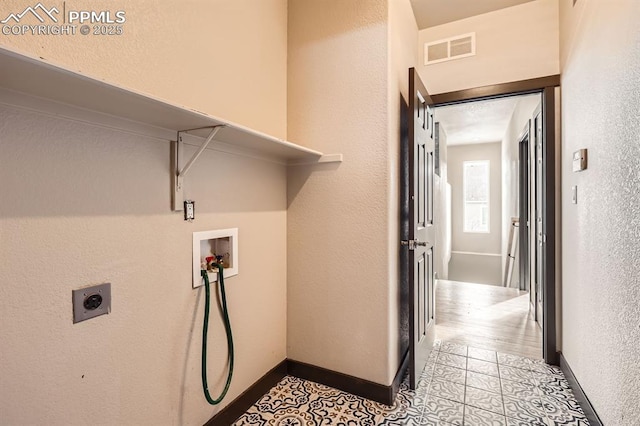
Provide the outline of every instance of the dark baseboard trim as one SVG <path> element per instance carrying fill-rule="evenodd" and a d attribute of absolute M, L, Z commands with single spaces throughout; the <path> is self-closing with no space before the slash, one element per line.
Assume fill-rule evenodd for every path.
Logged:
<path fill-rule="evenodd" d="M 558 352 L 560 363 L 560 367 L 569 383 L 570 386 L 577 400 L 585 414 L 591 426 L 602 426 L 602 423 L 595 410 L 583 390 L 571 369 L 567 361 L 561 352 Z"/>
<path fill-rule="evenodd" d="M 316 382 L 328 386 L 387 405 L 392 405 L 399 390 L 400 385 L 409 366 L 409 352 L 406 351 L 401 364 L 391 385 L 387 386 L 312 365 L 288 359 L 283 361 L 267 373 L 228 405 L 208 421 L 204 426 L 228 426 L 234 422 L 284 377 L 288 375 Z"/>
<path fill-rule="evenodd" d="M 288 374 L 296 377 L 326 385 L 349 393 L 387 405 L 392 405 L 393 401 L 392 395 L 393 393 L 392 386 L 387 386 L 366 380 L 312 365 L 293 360 L 288 360 Z"/>
<path fill-rule="evenodd" d="M 560 75 L 551 75 L 549 76 L 486 86 L 432 95 L 431 94 L 432 101 L 437 105 L 442 105 L 456 103 L 473 99 L 478 99 L 499 97 L 517 93 L 520 94 L 537 92 L 541 92 L 546 87 L 554 87 L 560 85 Z"/>
<path fill-rule="evenodd" d="M 287 375 L 287 360 L 284 360 L 268 372 L 244 392 L 235 399 L 207 422 L 204 426 L 226 426 L 230 425 L 244 413 L 264 395 L 276 384 Z"/>
<path fill-rule="evenodd" d="M 403 357 L 402 361 L 394 379 L 392 383 L 391 390 L 391 402 L 395 401 L 395 397 L 396 397 L 399 391 L 400 386 L 409 366 L 409 350 L 408 348 Z"/>

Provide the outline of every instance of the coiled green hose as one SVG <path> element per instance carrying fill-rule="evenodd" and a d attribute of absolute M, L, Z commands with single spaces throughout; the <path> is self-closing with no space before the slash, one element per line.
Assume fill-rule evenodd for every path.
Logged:
<path fill-rule="evenodd" d="M 222 401 L 228 392 L 231 382 L 234 366 L 234 351 L 232 331 L 229 318 L 226 297 L 222 263 L 213 265 L 218 268 L 218 278 L 220 285 L 223 313 L 223 317 L 227 338 L 229 362 L 229 370 L 225 386 L 221 394 L 217 399 L 213 399 L 209 393 L 207 381 L 207 338 L 209 317 L 210 299 L 210 285 L 208 275 L 206 270 L 201 270 L 201 275 L 204 279 L 206 292 L 203 330 L 202 349 L 202 381 L 205 397 L 209 404 L 216 405 Z"/>

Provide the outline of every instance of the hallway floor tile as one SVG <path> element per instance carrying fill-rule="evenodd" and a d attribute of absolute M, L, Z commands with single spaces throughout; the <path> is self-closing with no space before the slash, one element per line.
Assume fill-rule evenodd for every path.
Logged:
<path fill-rule="evenodd" d="M 456 343 L 437 342 L 415 390 L 409 389 L 407 377 L 403 382 L 393 406 L 387 406 L 319 384 L 290 376 L 284 378 L 235 422 L 234 426 L 256 426 L 260 425 L 281 426 L 342 425 L 356 426 L 467 425 L 475 426 L 492 425 L 524 426 L 537 425 L 545 426 L 568 425 L 584 426 L 589 424 L 573 395 L 563 374 L 557 367 L 547 365 L 539 360 L 467 347 Z"/>

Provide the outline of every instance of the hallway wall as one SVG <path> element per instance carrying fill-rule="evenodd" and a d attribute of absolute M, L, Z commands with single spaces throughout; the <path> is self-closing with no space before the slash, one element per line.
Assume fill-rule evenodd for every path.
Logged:
<path fill-rule="evenodd" d="M 419 71 L 430 93 L 434 94 L 488 85 L 552 75 L 559 73 L 558 36 L 559 32 L 558 9 L 558 0 L 538 0 L 430 28 L 420 30 L 418 47 L 420 58 Z M 424 66 L 424 43 L 464 34 L 476 32 L 476 52 L 475 56 Z"/>
<path fill-rule="evenodd" d="M 451 223 L 452 218 L 450 205 L 451 189 L 450 183 L 448 177 L 448 158 L 447 135 L 445 127 L 438 123 L 436 124 L 439 134 L 439 165 L 440 175 L 435 176 L 434 187 L 434 204 L 436 207 L 434 214 L 434 221 L 436 225 L 436 244 L 434 268 L 437 274 L 439 279 L 448 279 L 449 271 L 449 262 L 451 258 L 451 234 L 452 230 Z"/>
<path fill-rule="evenodd" d="M 508 253 L 509 236 L 512 223 L 511 218 L 519 215 L 518 175 L 519 157 L 519 139 L 522 135 L 525 128 L 533 117 L 534 111 L 541 103 L 541 95 L 535 94 L 522 97 L 518 100 L 502 141 L 502 184 L 503 188 L 502 209 L 502 224 L 501 259 L 502 282 L 504 282 L 505 265 Z M 512 286 L 516 287 L 519 280 L 518 270 L 520 259 L 517 255 L 513 270 Z M 533 158 L 534 152 L 533 141 L 530 145 L 530 157 Z M 530 191 L 530 196 L 533 197 L 533 187 Z M 532 172 L 532 186 L 534 176 Z"/>
<path fill-rule="evenodd" d="M 453 145 L 448 147 L 448 180 L 451 185 L 452 239 L 452 255 L 449 267 L 449 280 L 496 285 L 501 285 L 501 258 L 500 254 L 502 234 L 502 214 L 501 210 L 502 202 L 502 177 L 501 142 L 460 145 Z M 463 161 L 490 160 L 490 178 L 489 233 L 472 233 L 464 232 L 463 173 Z"/>
<path fill-rule="evenodd" d="M 579 0 L 573 8 L 571 0 L 561 0 L 562 34 L 562 222 L 563 256 L 562 295 L 563 353 L 604 424 L 611 425 L 631 425 L 640 422 L 640 352 L 637 345 L 640 340 L 640 213 L 640 75 L 640 3 L 635 0 L 619 0 L 613 1 Z M 588 169 L 578 173 L 572 172 L 572 153 L 581 148 L 588 148 Z M 574 185 L 578 188 L 577 204 L 571 203 L 571 190 Z"/>

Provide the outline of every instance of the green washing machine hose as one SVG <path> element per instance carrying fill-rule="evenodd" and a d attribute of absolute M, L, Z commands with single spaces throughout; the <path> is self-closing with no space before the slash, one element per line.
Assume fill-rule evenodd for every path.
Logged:
<path fill-rule="evenodd" d="M 209 392 L 207 381 L 207 340 L 210 304 L 210 284 L 207 271 L 201 269 L 201 275 L 204 280 L 206 293 L 202 343 L 202 357 L 201 361 L 202 367 L 202 383 L 205 397 L 208 403 L 212 405 L 217 405 L 224 399 L 229 389 L 232 378 L 234 366 L 234 351 L 232 331 L 227 306 L 223 272 L 223 264 L 214 264 L 218 269 L 218 278 L 220 285 L 223 315 L 223 320 L 226 332 L 229 358 L 229 369 L 225 386 L 221 394 L 217 399 L 213 399 Z"/>

